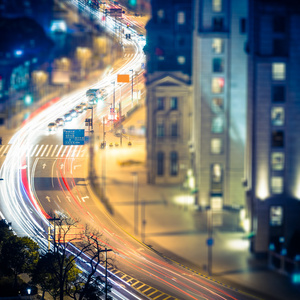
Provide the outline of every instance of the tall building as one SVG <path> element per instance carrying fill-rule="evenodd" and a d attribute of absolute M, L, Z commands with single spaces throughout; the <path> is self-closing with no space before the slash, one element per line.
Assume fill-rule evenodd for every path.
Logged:
<path fill-rule="evenodd" d="M 152 0 L 152 17 L 146 26 L 147 32 L 147 45 L 145 49 L 147 56 L 147 125 L 147 146 L 148 182 L 158 184 L 178 184 L 183 182 L 190 167 L 190 163 L 188 143 L 191 138 L 192 112 L 192 87 L 191 83 L 192 57 L 192 45 L 193 18 L 191 6 L 191 1 L 181 0 L 168 0 L 164 1 Z"/>
<path fill-rule="evenodd" d="M 245 50 L 247 38 L 247 20 L 248 0 L 195 0 L 195 23 L 193 51 L 193 83 L 194 89 L 193 112 L 193 133 L 190 146 L 194 157 L 194 173 L 198 195 L 197 203 L 202 207 L 212 206 L 220 208 L 227 207 L 239 207 L 245 205 L 245 197 L 242 182 L 244 175 L 244 153 L 246 137 L 246 120 L 247 98 L 246 90 L 247 84 L 247 56 Z"/>
<path fill-rule="evenodd" d="M 300 123 L 300 91 L 299 78 L 300 56 L 300 7 L 298 1 L 253 0 L 249 2 L 250 12 L 249 41 L 248 48 L 249 56 L 248 65 L 249 71 L 248 88 L 249 110 L 248 118 L 247 177 L 247 191 L 249 207 L 251 212 L 252 228 L 254 235 L 252 242 L 252 251 L 258 254 L 265 254 L 271 250 L 283 255 L 287 255 L 293 259 L 300 254 L 300 224 L 299 220 L 300 212 L 300 137 L 298 127 Z"/>

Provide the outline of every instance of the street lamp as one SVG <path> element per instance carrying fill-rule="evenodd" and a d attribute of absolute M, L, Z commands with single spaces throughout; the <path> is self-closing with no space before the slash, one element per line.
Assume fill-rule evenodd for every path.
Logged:
<path fill-rule="evenodd" d="M 105 252 L 105 300 L 109 299 L 108 298 L 107 291 L 107 252 L 112 251 L 114 250 L 105 248 L 105 250 L 100 250 L 100 254 L 101 252 Z"/>

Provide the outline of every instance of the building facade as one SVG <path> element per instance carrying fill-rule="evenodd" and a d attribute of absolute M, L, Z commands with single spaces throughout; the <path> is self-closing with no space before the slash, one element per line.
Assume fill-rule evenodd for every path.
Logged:
<path fill-rule="evenodd" d="M 147 57 L 147 101 L 147 148 L 148 182 L 158 184 L 180 184 L 184 182 L 190 165 L 189 150 L 188 143 L 191 137 L 192 113 L 191 63 L 192 43 L 192 23 L 191 1 L 175 0 L 161 1 L 153 0 L 152 4 L 152 17 L 146 26 L 147 32 L 147 45 L 145 49 Z"/>
<path fill-rule="evenodd" d="M 253 252 L 259 254 L 266 254 L 270 249 L 284 256 L 288 255 L 291 259 L 300 254 L 299 238 L 300 226 L 299 218 L 300 212 L 300 187 L 299 183 L 300 175 L 300 147 L 300 137 L 298 127 L 300 123 L 300 87 L 299 83 L 300 45 L 300 9 L 298 1 L 278 1 L 257 0 L 249 2 L 250 6 L 249 42 L 248 49 L 249 54 L 248 67 L 249 71 L 248 90 L 249 110 L 248 119 L 247 176 L 247 191 L 252 230 L 254 234 L 251 247 Z"/>

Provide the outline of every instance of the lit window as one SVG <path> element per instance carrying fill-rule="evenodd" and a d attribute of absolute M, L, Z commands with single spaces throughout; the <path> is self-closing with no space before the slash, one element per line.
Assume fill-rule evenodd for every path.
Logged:
<path fill-rule="evenodd" d="M 224 89 L 224 78 L 218 77 L 214 77 L 212 80 L 212 93 L 216 94 L 218 93 L 222 93 Z"/>
<path fill-rule="evenodd" d="M 285 102 L 285 86 L 283 85 L 275 85 L 273 86 L 272 87 L 272 101 L 275 102 Z"/>
<path fill-rule="evenodd" d="M 272 132 L 272 147 L 283 147 L 284 145 L 284 132 L 281 130 L 275 130 L 273 131 Z"/>
<path fill-rule="evenodd" d="M 284 169 L 284 153 L 280 152 L 273 152 L 271 155 L 271 162 L 272 170 L 274 170 L 279 171 Z"/>
<path fill-rule="evenodd" d="M 177 110 L 178 108 L 178 98 L 176 97 L 172 97 L 170 102 L 170 106 L 171 110 Z"/>
<path fill-rule="evenodd" d="M 218 73 L 223 72 L 224 70 L 224 65 L 223 58 L 222 58 L 216 57 L 218 58 L 213 58 L 212 65 L 213 72 Z"/>
<path fill-rule="evenodd" d="M 177 137 L 178 135 L 178 126 L 177 122 L 175 122 L 171 124 L 171 136 L 173 137 Z"/>
<path fill-rule="evenodd" d="M 272 66 L 272 79 L 275 80 L 285 80 L 286 76 L 286 68 L 285 63 L 273 63 Z"/>
<path fill-rule="evenodd" d="M 163 123 L 159 123 L 158 125 L 157 123 L 157 137 L 164 137 L 164 125 Z"/>
<path fill-rule="evenodd" d="M 212 167 L 212 178 L 211 178 L 213 183 L 220 183 L 222 180 L 222 168 L 220 164 L 213 164 Z"/>
<path fill-rule="evenodd" d="M 271 206 L 270 209 L 270 225 L 273 226 L 279 226 L 283 225 L 283 207 L 281 206 Z"/>
<path fill-rule="evenodd" d="M 211 131 L 213 133 L 222 133 L 224 129 L 224 122 L 222 117 L 221 116 L 217 116 L 212 118 Z"/>
<path fill-rule="evenodd" d="M 220 154 L 222 151 L 222 140 L 219 138 L 215 138 L 211 139 L 211 153 L 216 154 Z"/>
<path fill-rule="evenodd" d="M 177 56 L 177 60 L 178 64 L 182 65 L 185 64 L 186 60 L 185 56 Z"/>
<path fill-rule="evenodd" d="M 163 19 L 165 14 L 164 15 L 164 10 L 161 9 L 157 11 L 158 20 L 159 19 Z"/>
<path fill-rule="evenodd" d="M 177 24 L 185 24 L 185 12 L 180 11 L 180 12 L 177 13 Z"/>
<path fill-rule="evenodd" d="M 212 3 L 212 8 L 213 12 L 221 12 L 222 10 L 222 0 L 213 0 Z"/>
<path fill-rule="evenodd" d="M 283 193 L 283 177 L 281 176 L 275 176 L 271 177 L 271 190 L 273 194 L 279 194 Z"/>
<path fill-rule="evenodd" d="M 272 125 L 277 126 L 283 126 L 284 124 L 285 115 L 284 112 L 284 108 L 282 107 L 273 107 L 271 111 L 271 115 Z"/>
<path fill-rule="evenodd" d="M 157 110 L 164 110 L 164 98 L 160 97 L 158 98 L 157 99 Z"/>
<path fill-rule="evenodd" d="M 164 153 L 162 152 L 158 152 L 157 155 L 157 175 L 163 175 L 164 173 Z"/>
<path fill-rule="evenodd" d="M 224 49 L 224 40 L 223 40 L 219 38 L 214 38 L 212 41 L 212 47 L 213 53 L 218 54 L 219 54 L 223 53 Z"/>
<path fill-rule="evenodd" d="M 170 154 L 170 175 L 172 176 L 176 176 L 178 173 L 178 156 L 177 152 L 173 151 Z"/>
<path fill-rule="evenodd" d="M 212 101 L 212 110 L 214 113 L 218 113 L 223 112 L 223 99 L 221 98 L 213 98 Z"/>

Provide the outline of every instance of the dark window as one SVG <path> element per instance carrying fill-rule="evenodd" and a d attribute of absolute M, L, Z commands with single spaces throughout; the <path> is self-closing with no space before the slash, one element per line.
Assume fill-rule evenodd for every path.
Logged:
<path fill-rule="evenodd" d="M 224 72 L 224 67 L 223 58 L 213 58 L 213 72 L 217 73 Z"/>
<path fill-rule="evenodd" d="M 170 175 L 172 176 L 176 176 L 178 173 L 178 157 L 177 152 L 173 151 L 170 154 Z"/>
<path fill-rule="evenodd" d="M 160 97 L 158 98 L 157 99 L 157 110 L 164 110 L 164 98 Z"/>
<path fill-rule="evenodd" d="M 272 88 L 272 101 L 275 102 L 285 102 L 285 86 L 283 85 L 274 85 Z"/>
<path fill-rule="evenodd" d="M 245 18 L 241 18 L 240 21 L 240 33 L 242 34 L 246 33 L 246 19 Z"/>
<path fill-rule="evenodd" d="M 284 132 L 281 130 L 277 130 L 279 131 L 272 131 L 272 147 L 283 147 L 284 145 Z"/>
<path fill-rule="evenodd" d="M 224 19 L 221 17 L 214 17 L 213 20 L 213 31 L 223 31 L 224 29 Z"/>
<path fill-rule="evenodd" d="M 286 54 L 286 41 L 283 39 L 274 39 L 273 42 L 273 55 L 276 56 L 285 56 Z"/>
<path fill-rule="evenodd" d="M 158 124 L 157 125 L 157 137 L 164 137 L 164 124 L 162 123 Z"/>
<path fill-rule="evenodd" d="M 171 110 L 177 110 L 178 106 L 178 98 L 176 97 L 172 97 L 170 102 L 170 106 Z"/>
<path fill-rule="evenodd" d="M 171 136 L 173 137 L 177 137 L 178 135 L 178 126 L 177 121 L 176 123 L 172 123 L 171 126 Z"/>
<path fill-rule="evenodd" d="M 274 16 L 273 19 L 273 32 L 280 33 L 284 33 L 286 29 L 286 22 L 285 17 L 279 16 Z"/>
<path fill-rule="evenodd" d="M 164 173 L 164 153 L 162 152 L 158 152 L 157 155 L 157 175 L 163 175 Z"/>

